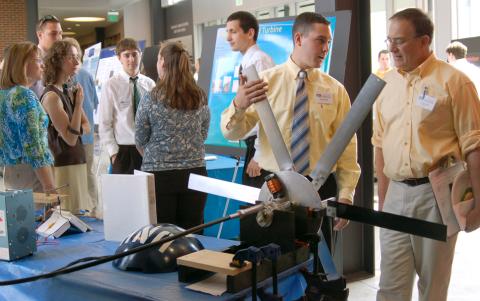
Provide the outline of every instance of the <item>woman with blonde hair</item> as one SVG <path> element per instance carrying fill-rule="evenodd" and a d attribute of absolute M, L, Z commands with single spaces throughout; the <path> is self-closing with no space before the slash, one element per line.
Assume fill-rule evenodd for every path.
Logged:
<path fill-rule="evenodd" d="M 2 121 L 0 125 L 0 165 L 4 165 L 4 185 L 6 189 L 31 189 L 37 192 L 46 192 L 54 189 L 54 181 L 51 166 L 53 162 L 53 158 L 48 147 L 47 135 L 48 117 L 39 102 L 37 97 L 28 87 L 41 78 L 43 70 L 43 66 L 38 47 L 34 44 L 29 42 L 12 44 L 5 53 L 3 67 L 0 74 L 0 117 Z"/>
<path fill-rule="evenodd" d="M 44 58 L 45 68 L 44 81 L 45 89 L 41 98 L 42 103 L 51 120 L 48 127 L 49 143 L 54 159 L 55 182 L 57 186 L 69 185 L 59 191 L 69 196 L 62 207 L 74 213 L 78 213 L 82 210 L 90 211 L 94 208 L 86 192 L 88 191 L 86 161 L 84 149 L 81 142 L 81 135 L 90 131 L 89 124 L 82 107 L 83 103 L 83 90 L 79 84 L 69 88 L 67 83 L 80 67 L 80 60 L 77 48 L 71 41 L 56 41 L 49 50 Z"/>
<path fill-rule="evenodd" d="M 169 43 L 161 47 L 158 55 L 157 66 L 159 77 L 155 88 L 142 99 L 136 117 L 136 130 L 135 135 L 137 148 L 143 155 L 142 170 L 155 174 L 155 183 L 157 214 L 157 222 L 162 223 L 172 223 L 184 228 L 189 228 L 203 222 L 203 212 L 206 200 L 206 194 L 188 189 L 188 180 L 191 173 L 206 175 L 204 142 L 207 138 L 210 116 L 205 94 L 196 84 L 192 74 L 188 53 L 178 43 Z"/>

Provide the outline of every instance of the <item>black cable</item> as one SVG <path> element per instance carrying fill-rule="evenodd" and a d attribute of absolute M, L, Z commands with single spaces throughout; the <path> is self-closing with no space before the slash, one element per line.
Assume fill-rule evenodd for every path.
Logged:
<path fill-rule="evenodd" d="M 208 227 L 228 220 L 241 215 L 232 214 L 228 216 L 220 218 L 211 222 L 193 227 L 182 232 L 165 238 L 158 241 L 143 245 L 121 253 L 107 256 L 93 257 L 88 257 L 76 260 L 70 263 L 65 266 L 51 272 L 29 277 L 10 280 L 0 282 L 0 286 L 6 286 L 36 281 L 38 280 L 52 278 L 57 276 L 74 272 L 98 265 L 136 253 L 140 252 L 152 247 L 161 245 L 164 243 L 174 240 L 178 238 L 198 231 Z M 83 264 L 77 265 L 75 264 L 86 261 L 90 261 Z"/>
<path fill-rule="evenodd" d="M 79 259 L 69 263 L 63 267 L 53 271 L 54 272 L 56 272 L 62 270 L 71 266 L 73 266 L 79 263 L 86 262 L 94 261 L 97 260 L 101 259 L 106 258 L 109 256 L 107 255 L 105 256 L 87 257 Z"/>

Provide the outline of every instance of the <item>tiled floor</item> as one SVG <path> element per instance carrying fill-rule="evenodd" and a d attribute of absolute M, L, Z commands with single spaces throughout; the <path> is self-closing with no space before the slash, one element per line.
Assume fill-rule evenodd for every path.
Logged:
<path fill-rule="evenodd" d="M 480 229 L 472 233 L 460 233 L 458 237 L 453 267 L 448 296 L 448 300 L 457 301 L 475 301 L 480 300 L 480 279 L 479 275 L 480 269 L 480 237 Z M 375 296 L 378 285 L 380 273 L 379 264 L 380 262 L 378 258 L 375 268 L 376 270 L 375 277 L 347 284 L 350 290 L 350 296 L 349 300 L 356 301 L 370 301 L 375 300 Z M 379 253 L 378 246 L 378 231 L 376 231 L 376 250 L 377 258 Z M 413 300 L 418 300 L 418 294 L 414 288 Z"/>
<path fill-rule="evenodd" d="M 459 234 L 457 241 L 455 254 L 448 296 L 448 300 L 455 301 L 476 301 L 480 300 L 480 229 L 472 233 L 467 233 L 463 232 Z M 380 273 L 379 264 L 380 266 L 380 252 L 379 248 L 378 227 L 375 230 L 375 239 L 376 267 L 375 277 L 359 281 L 353 282 L 348 284 L 350 291 L 349 300 L 354 301 L 374 301 L 375 299 Z M 418 294 L 415 286 L 412 300 L 418 300 Z"/>
<path fill-rule="evenodd" d="M 480 229 L 472 233 L 460 233 L 457 242 L 449 291 L 448 300 L 457 301 L 476 301 L 480 300 L 480 256 Z M 350 290 L 350 295 L 349 300 L 356 301 L 370 301 L 375 300 L 375 296 L 378 286 L 378 282 L 380 273 L 379 268 L 379 260 L 377 260 L 376 267 L 376 273 L 375 277 L 347 284 Z M 376 249 L 378 254 L 378 231 L 376 231 Z M 418 295 L 415 289 L 412 300 L 418 300 Z"/>

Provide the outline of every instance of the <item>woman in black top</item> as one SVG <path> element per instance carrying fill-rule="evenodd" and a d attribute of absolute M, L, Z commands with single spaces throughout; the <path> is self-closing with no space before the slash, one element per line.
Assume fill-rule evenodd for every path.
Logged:
<path fill-rule="evenodd" d="M 81 143 L 81 135 L 90 131 L 88 120 L 83 109 L 83 90 L 78 84 L 71 89 L 67 88 L 67 83 L 81 66 L 79 52 L 73 43 L 66 41 L 57 41 L 52 46 L 44 59 L 45 69 L 44 77 L 45 89 L 41 99 L 42 104 L 50 118 L 49 129 L 49 145 L 54 157 L 54 166 L 56 186 L 69 185 L 58 192 L 69 195 L 67 202 L 62 204 L 62 207 L 74 213 L 78 213 L 81 209 L 92 210 L 93 206 L 87 195 L 86 159 L 84 149 Z"/>

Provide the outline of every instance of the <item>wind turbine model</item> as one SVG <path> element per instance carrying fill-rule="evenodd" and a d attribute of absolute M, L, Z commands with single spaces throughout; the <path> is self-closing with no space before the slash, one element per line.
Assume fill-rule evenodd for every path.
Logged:
<path fill-rule="evenodd" d="M 258 204 L 210 222 L 193 227 L 182 232 L 136 248 L 115 255 L 83 258 L 75 261 L 64 267 L 48 273 L 23 278 L 4 281 L 0 281 L 0 286 L 19 284 L 53 277 L 77 271 L 133 254 L 157 246 L 188 234 L 197 232 L 207 227 L 229 220 L 257 213 L 257 221 L 260 226 L 266 227 L 270 225 L 274 210 L 286 210 L 293 205 L 297 205 L 319 210 L 325 210 L 327 215 L 335 217 L 345 218 L 356 221 L 438 240 L 446 241 L 447 232 L 445 225 L 438 224 L 388 213 L 380 212 L 351 205 L 342 204 L 331 200 L 322 201 L 317 192 L 327 177 L 348 143 L 358 129 L 370 110 L 373 103 L 386 83 L 372 74 L 359 93 L 342 125 L 337 131 L 310 175 L 312 182 L 293 170 L 293 163 L 283 139 L 270 106 L 267 99 L 254 104 L 263 126 L 268 134 L 268 139 L 279 167 L 280 171 L 275 174 L 276 179 L 270 180 L 259 189 L 191 174 L 189 182 L 189 188 L 238 200 L 253 204 L 260 200 Z M 253 66 L 244 70 L 248 80 L 258 79 L 258 74 Z M 338 274 L 330 278 L 327 274 L 327 280 L 337 280 Z M 317 265 L 314 261 L 314 271 Z M 318 275 L 314 272 L 313 277 Z"/>
<path fill-rule="evenodd" d="M 280 171 L 275 173 L 280 183 L 272 184 L 266 183 L 259 189 L 219 180 L 214 180 L 207 177 L 191 174 L 188 188 L 230 198 L 253 204 L 257 201 L 261 202 L 258 209 L 257 220 L 258 224 L 265 227 L 270 226 L 274 209 L 283 210 L 287 209 L 293 204 L 323 210 L 330 216 L 343 218 L 438 240 L 446 241 L 446 226 L 425 221 L 388 213 L 380 212 L 356 206 L 343 204 L 332 200 L 322 201 L 317 192 L 329 175 L 333 167 L 368 114 L 375 100 L 385 85 L 384 81 L 372 74 L 367 81 L 356 98 L 349 112 L 341 126 L 337 131 L 317 163 L 315 168 L 310 174 L 311 182 L 305 177 L 294 170 L 293 163 L 288 150 L 284 142 L 272 110 L 267 99 L 254 104 L 269 142 Z M 254 66 L 244 69 L 248 82 L 259 78 Z M 279 184 L 284 188 L 281 197 L 276 196 L 275 190 L 279 190 Z"/>

